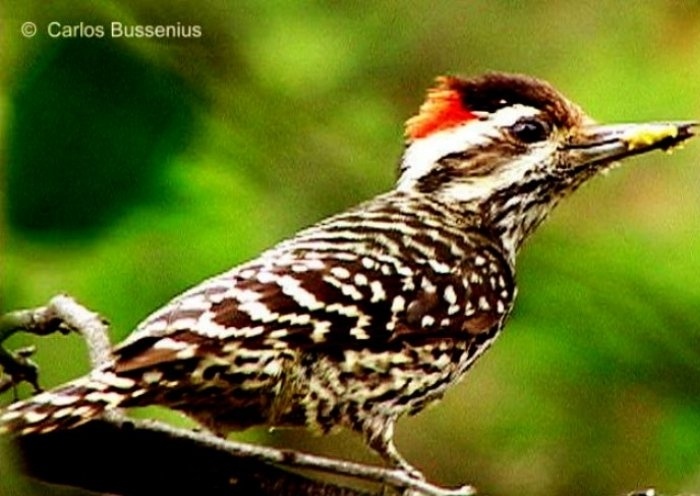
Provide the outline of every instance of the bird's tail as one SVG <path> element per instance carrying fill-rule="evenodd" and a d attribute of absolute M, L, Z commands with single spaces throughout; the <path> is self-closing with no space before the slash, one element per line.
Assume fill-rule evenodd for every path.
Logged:
<path fill-rule="evenodd" d="M 133 398 L 133 394 L 140 388 L 132 379 L 120 377 L 110 371 L 98 370 L 49 391 L 43 392 L 23 401 L 17 402 L 0 411 L 0 433 L 13 433 L 17 434 L 46 433 L 57 429 L 75 427 L 96 417 L 106 410 L 117 408 L 128 398 Z"/>

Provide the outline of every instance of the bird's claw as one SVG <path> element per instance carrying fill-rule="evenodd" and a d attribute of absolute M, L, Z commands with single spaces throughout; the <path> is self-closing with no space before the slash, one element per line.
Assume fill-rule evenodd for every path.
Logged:
<path fill-rule="evenodd" d="M 471 485 L 466 485 L 456 488 L 447 488 L 432 484 L 426 481 L 422 473 L 418 472 L 415 469 L 409 472 L 407 470 L 406 475 L 412 479 L 411 483 L 407 485 L 406 489 L 402 492 L 402 496 L 472 496 L 476 495 L 476 491 Z M 414 476 L 414 472 L 417 472 L 418 476 Z"/>
<path fill-rule="evenodd" d="M 414 488 L 404 490 L 402 496 L 472 496 L 476 495 L 475 489 L 471 486 L 467 485 L 457 488 L 445 488 L 428 484 L 429 488 L 418 489 Z"/>

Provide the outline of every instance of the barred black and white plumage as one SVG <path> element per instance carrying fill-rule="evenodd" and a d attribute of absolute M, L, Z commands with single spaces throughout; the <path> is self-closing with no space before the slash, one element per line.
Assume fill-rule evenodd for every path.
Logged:
<path fill-rule="evenodd" d="M 690 137 L 693 123 L 596 126 L 576 107 L 545 82 L 519 75 L 491 74 L 471 79 L 441 78 L 416 116 L 407 124 L 407 141 L 396 189 L 302 231 L 251 261 L 193 287 L 147 318 L 115 352 L 115 362 L 67 385 L 10 406 L 0 416 L 2 429 L 23 433 L 44 432 L 83 423 L 108 408 L 160 404 L 185 412 L 218 432 L 258 425 L 306 427 L 326 434 L 343 426 L 362 433 L 373 448 L 394 464 L 412 470 L 392 445 L 393 424 L 401 415 L 419 412 L 461 377 L 498 334 L 512 308 L 515 295 L 515 258 L 521 244 L 560 200 L 613 161 L 653 149 L 671 146 Z"/>

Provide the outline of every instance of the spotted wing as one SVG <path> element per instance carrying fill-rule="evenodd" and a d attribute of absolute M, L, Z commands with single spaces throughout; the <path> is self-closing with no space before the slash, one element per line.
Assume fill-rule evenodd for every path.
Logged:
<path fill-rule="evenodd" d="M 117 350 L 121 370 L 137 369 L 202 354 L 216 355 L 223 347 L 249 349 L 297 349 L 331 353 L 363 348 L 382 351 L 436 339 L 465 339 L 497 329 L 510 309 L 514 288 L 509 268 L 497 251 L 487 247 L 473 253 L 457 269 L 435 262 L 411 266 L 377 254 L 361 256 L 348 252 L 280 257 L 253 262 L 205 282 L 179 297 L 144 322 L 130 340 Z"/>

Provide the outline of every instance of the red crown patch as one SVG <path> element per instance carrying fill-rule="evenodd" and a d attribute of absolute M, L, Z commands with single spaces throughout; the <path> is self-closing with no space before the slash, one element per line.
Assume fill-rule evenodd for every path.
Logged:
<path fill-rule="evenodd" d="M 425 102 L 420 106 L 418 114 L 406 120 L 405 134 L 408 139 L 413 140 L 425 137 L 435 132 L 457 126 L 478 117 L 463 106 L 460 93 L 455 84 L 459 80 L 449 76 L 443 76 L 436 79 L 436 86 L 428 90 Z"/>

